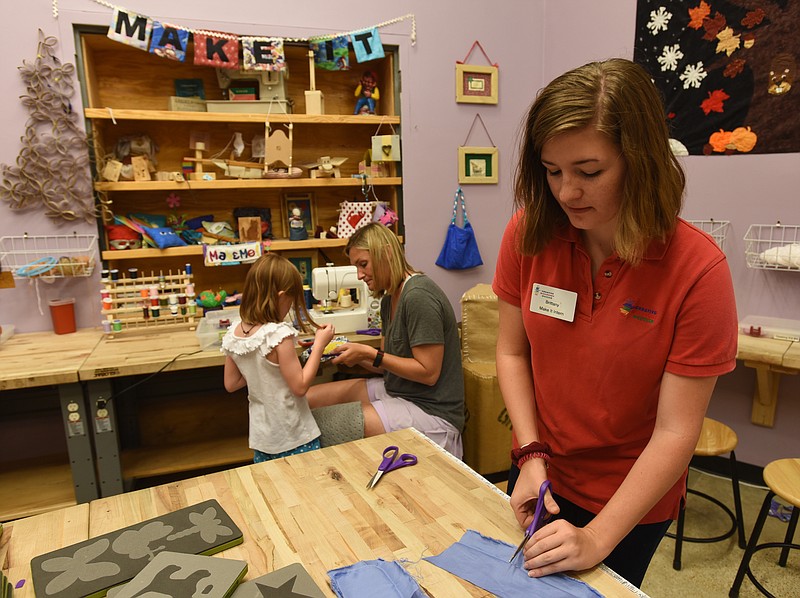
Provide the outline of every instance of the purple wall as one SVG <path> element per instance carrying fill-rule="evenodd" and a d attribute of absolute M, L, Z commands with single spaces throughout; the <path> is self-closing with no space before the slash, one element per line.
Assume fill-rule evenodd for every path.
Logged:
<path fill-rule="evenodd" d="M 417 45 L 409 45 L 410 20 L 381 30 L 385 43 L 399 46 L 402 88 L 404 199 L 408 256 L 412 264 L 432 275 L 446 291 L 458 313 L 460 295 L 476 283 L 491 281 L 501 233 L 511 212 L 511 182 L 520 120 L 537 90 L 561 72 L 588 61 L 617 56 L 632 57 L 636 0 L 573 0 L 545 1 L 508 0 L 501 5 L 472 0 L 408 1 L 400 3 L 324 2 L 319 0 L 283 4 L 279 10 L 267 10 L 263 2 L 240 0 L 233 15 L 224 4 L 203 0 L 164 3 L 156 0 L 137 0 L 122 6 L 149 16 L 189 27 L 227 30 L 234 33 L 297 36 L 348 31 L 414 12 L 417 18 Z M 732 221 L 725 247 L 733 273 L 740 317 L 756 314 L 800 319 L 800 273 L 747 269 L 744 259 L 744 235 L 750 223 L 800 224 L 800 206 L 791 195 L 800 185 L 798 154 L 775 155 L 683 158 L 689 179 L 684 217 Z M 25 93 L 16 68 L 35 54 L 38 28 L 59 39 L 62 60 L 74 63 L 73 23 L 108 25 L 112 11 L 89 0 L 59 0 L 59 18 L 54 20 L 49 2 L 30 2 L 0 25 L 4 41 L 0 67 L 5 92 L 0 97 L 0 163 L 14 163 L 27 116 L 17 97 Z M 469 272 L 447 272 L 433 265 L 444 238 L 457 181 L 456 148 L 463 143 L 476 112 L 481 114 L 500 156 L 500 184 L 465 186 L 465 194 L 485 265 Z M 754 373 L 740 364 L 736 372 L 721 381 L 709 413 L 733 426 L 740 436 L 739 459 L 761 465 L 774 458 L 799 455 L 800 445 L 790 425 L 800 417 L 800 377 L 783 376 L 776 428 L 761 429 L 749 423 L 749 407 L 755 383 Z M 51 329 L 46 301 L 61 295 L 78 297 L 78 326 L 94 326 L 99 323 L 98 280 L 62 280 L 39 288 L 45 315 L 39 316 L 35 289 L 24 282 L 14 290 L 0 290 L 0 323 L 12 323 L 25 332 Z M 500 69 L 500 105 L 483 107 L 454 103 L 454 67 L 477 38 Z M 5 203 L 0 204 L 0 235 L 90 233 L 95 231 L 94 225 L 54 224 L 39 215 L 12 213 Z M 470 144 L 489 144 L 478 125 L 470 138 Z M 483 63 L 479 51 L 469 62 Z"/>

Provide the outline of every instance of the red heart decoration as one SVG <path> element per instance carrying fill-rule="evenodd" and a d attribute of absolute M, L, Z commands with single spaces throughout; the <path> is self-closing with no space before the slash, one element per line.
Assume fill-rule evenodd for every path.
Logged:
<path fill-rule="evenodd" d="M 352 213 L 347 219 L 348 223 L 355 229 L 357 225 L 361 222 L 366 215 L 362 214 Z"/>

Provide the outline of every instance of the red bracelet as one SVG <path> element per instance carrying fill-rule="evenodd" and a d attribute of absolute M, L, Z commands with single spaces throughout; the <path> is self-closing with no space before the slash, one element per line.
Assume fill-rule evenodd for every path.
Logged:
<path fill-rule="evenodd" d="M 532 459 L 536 458 L 540 458 L 544 460 L 546 468 L 549 465 L 550 455 L 542 452 L 532 452 L 524 455 L 518 459 L 517 463 L 517 467 L 521 469 L 522 465 L 526 462 Z"/>
<path fill-rule="evenodd" d="M 512 464 L 518 467 L 527 460 L 531 458 L 542 458 L 548 463 L 552 455 L 552 449 L 548 443 L 532 442 L 511 451 L 511 456 Z"/>

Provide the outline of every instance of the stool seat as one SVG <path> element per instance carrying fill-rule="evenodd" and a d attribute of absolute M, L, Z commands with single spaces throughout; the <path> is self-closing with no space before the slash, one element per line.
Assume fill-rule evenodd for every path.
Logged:
<path fill-rule="evenodd" d="M 729 453 L 737 448 L 738 442 L 738 437 L 732 428 L 718 421 L 706 417 L 704 419 L 700 435 L 694 453 L 695 456 L 701 456 L 705 457 L 718 456 Z"/>
<path fill-rule="evenodd" d="M 796 508 L 800 508 L 800 459 L 781 459 L 769 463 L 765 468 L 763 473 L 764 481 L 775 494 Z"/>
<path fill-rule="evenodd" d="M 738 546 L 744 549 L 746 544 L 735 454 L 735 449 L 738 444 L 738 437 L 733 429 L 721 422 L 705 417 L 703 423 L 700 434 L 693 454 L 699 457 L 712 457 L 729 454 L 732 488 L 735 512 L 715 497 L 687 487 L 687 502 L 689 493 L 717 505 L 730 518 L 730 527 L 726 532 L 716 536 L 706 537 L 691 537 L 684 534 L 685 515 L 686 507 L 680 510 L 677 522 L 677 530 L 674 534 L 670 532 L 665 535 L 676 540 L 672 567 L 676 570 L 680 570 L 682 566 L 681 559 L 683 542 L 710 543 L 721 541 L 730 537 L 738 530 Z"/>
<path fill-rule="evenodd" d="M 777 460 L 769 463 L 764 469 L 763 478 L 769 489 L 763 503 L 747 546 L 729 594 L 731 598 L 737 597 L 745 575 L 749 578 L 755 587 L 766 596 L 775 598 L 755 577 L 750 568 L 750 562 L 754 553 L 760 550 L 771 548 L 782 548 L 778 562 L 779 566 L 785 567 L 788 559 L 789 549 L 800 550 L 800 545 L 792 543 L 800 516 L 800 459 L 794 458 Z M 792 514 L 790 518 L 785 537 L 783 542 L 771 542 L 759 544 L 758 541 L 771 506 L 772 500 L 776 495 L 793 506 Z"/>

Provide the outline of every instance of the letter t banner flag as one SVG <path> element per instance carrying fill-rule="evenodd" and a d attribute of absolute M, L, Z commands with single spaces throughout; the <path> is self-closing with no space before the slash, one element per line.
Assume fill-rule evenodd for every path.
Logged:
<path fill-rule="evenodd" d="M 384 50 L 378 28 L 374 28 L 370 30 L 366 30 L 351 34 L 351 40 L 355 53 L 357 61 L 360 63 L 384 57 Z"/>
<path fill-rule="evenodd" d="M 113 13 L 112 22 L 107 34 L 108 38 L 148 52 L 153 23 L 149 17 L 115 8 Z"/>
<path fill-rule="evenodd" d="M 197 33 L 193 34 L 194 42 L 194 64 L 229 69 L 239 69 L 239 43 L 233 36 L 227 37 L 220 37 L 213 35 L 207 35 Z"/>

